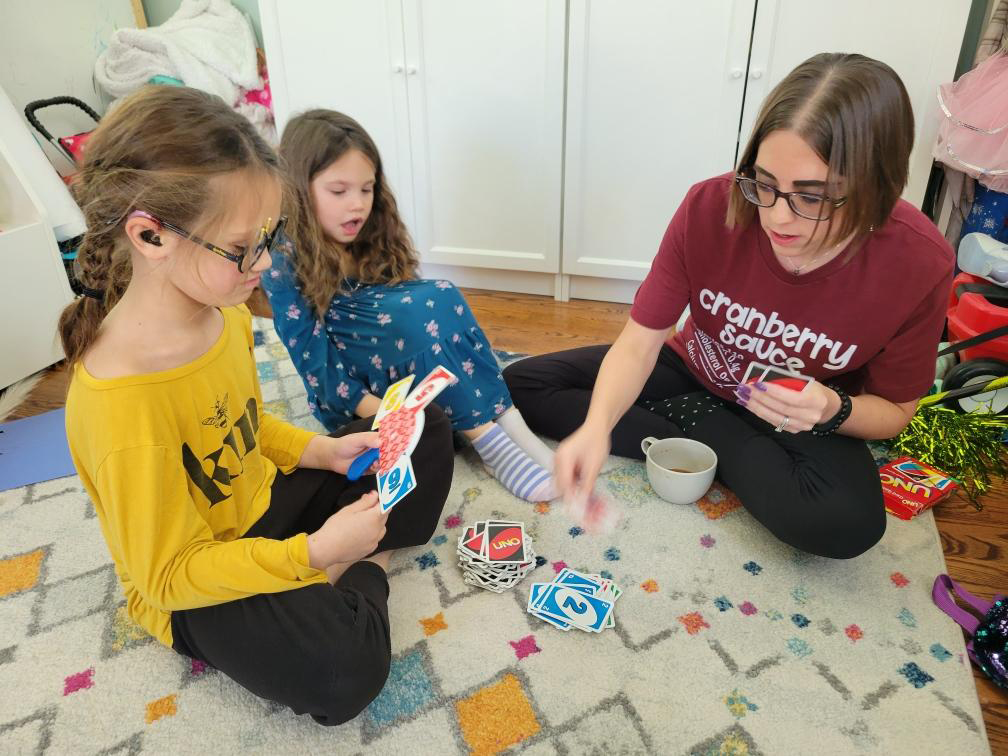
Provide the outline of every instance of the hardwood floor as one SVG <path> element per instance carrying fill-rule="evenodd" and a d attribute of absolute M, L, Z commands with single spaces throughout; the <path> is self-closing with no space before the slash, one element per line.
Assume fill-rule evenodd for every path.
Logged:
<path fill-rule="evenodd" d="M 611 343 L 622 329 L 629 307 L 625 305 L 584 301 L 559 303 L 548 297 L 470 290 L 464 292 L 476 316 L 495 348 L 529 354 L 538 354 L 592 344 Z M 935 514 L 950 575 L 974 594 L 990 599 L 999 591 L 1008 593 L 1008 486 L 1003 480 L 983 501 L 984 509 L 978 512 L 965 500 L 957 497 L 938 506 Z M 997 756 L 1008 756 L 1008 692 L 998 688 L 975 668 L 974 676 L 993 753 Z M 62 406 L 66 390 L 66 373 L 60 366 L 50 370 L 25 402 L 16 410 L 14 417 L 27 416 Z M 257 295 L 249 304 L 255 314 L 269 315 L 269 309 L 263 297 Z"/>

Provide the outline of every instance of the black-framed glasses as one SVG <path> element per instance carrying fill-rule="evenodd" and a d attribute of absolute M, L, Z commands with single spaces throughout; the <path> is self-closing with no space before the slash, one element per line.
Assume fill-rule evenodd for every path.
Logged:
<path fill-rule="evenodd" d="M 221 247 L 206 241 L 169 222 L 154 218 L 162 227 L 219 255 L 231 261 L 236 263 L 240 272 L 246 272 L 251 269 L 266 251 L 273 252 L 287 220 L 286 216 L 281 215 L 272 231 L 269 230 L 270 218 L 260 229 L 255 246 L 241 254 L 229 252 Z"/>
<path fill-rule="evenodd" d="M 837 208 L 845 204 L 847 198 L 833 198 L 823 195 L 806 192 L 783 192 L 775 187 L 751 177 L 736 175 L 735 179 L 745 199 L 749 202 L 760 207 L 773 207 L 779 198 L 784 198 L 793 212 L 802 218 L 819 221 L 829 219 Z"/>

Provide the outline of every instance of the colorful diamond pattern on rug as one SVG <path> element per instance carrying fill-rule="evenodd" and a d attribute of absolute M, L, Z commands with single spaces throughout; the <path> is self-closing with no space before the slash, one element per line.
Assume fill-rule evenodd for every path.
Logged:
<path fill-rule="evenodd" d="M 407 719 L 420 709 L 433 701 L 436 697 L 434 688 L 426 669 L 423 654 L 417 650 L 402 657 L 393 659 L 387 683 L 381 693 L 368 707 L 367 714 L 379 728 L 387 727 L 397 721 Z"/>
<path fill-rule="evenodd" d="M 506 674 L 499 682 L 489 685 L 471 696 L 458 702 L 456 707 L 463 736 L 473 754 L 496 754 L 523 741 L 539 732 L 541 728 L 521 683 L 514 675 Z"/>
<path fill-rule="evenodd" d="M 44 554 L 43 550 L 36 550 L 29 553 L 15 556 L 0 561 L 0 596 L 5 596 L 29 590 L 35 586 L 38 579 L 41 564 Z"/>
<path fill-rule="evenodd" d="M 625 521 L 608 536 L 573 535 L 563 507 L 517 501 L 487 476 L 474 452 L 465 445 L 456 458 L 454 482 L 439 525 L 429 545 L 395 554 L 390 572 L 393 665 L 385 689 L 359 717 L 338 728 L 326 728 L 248 693 L 223 675 L 158 645 L 129 619 L 94 512 L 75 477 L 0 493 L 0 753 L 328 753 L 600 753 L 653 754 L 714 753 L 990 753 L 959 627 L 933 606 L 927 587 L 945 569 L 931 513 L 907 522 L 890 520 L 882 544 L 858 559 L 831 563 L 779 545 L 720 485 L 693 506 L 671 507 L 651 493 L 642 463 L 612 458 L 600 478 L 600 490 L 625 506 Z M 548 629 L 525 611 L 528 590 L 499 596 L 465 585 L 454 558 L 460 525 L 480 519 L 523 520 L 541 555 L 529 579 L 545 583 L 564 568 L 597 573 L 625 587 L 613 630 L 597 636 Z M 302 384 L 269 322 L 256 319 L 256 355 L 266 409 L 312 430 L 321 430 L 310 414 Z"/>

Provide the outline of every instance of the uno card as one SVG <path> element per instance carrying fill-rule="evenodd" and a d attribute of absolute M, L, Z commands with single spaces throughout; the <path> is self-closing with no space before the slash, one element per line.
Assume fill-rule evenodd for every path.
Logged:
<path fill-rule="evenodd" d="M 459 546 L 463 551 L 467 551 L 474 559 L 482 559 L 482 552 L 484 541 L 484 536 L 482 532 L 474 532 Z"/>
<path fill-rule="evenodd" d="M 416 478 L 409 456 L 402 456 L 391 469 L 378 475 L 378 490 L 380 506 L 383 513 L 387 512 L 416 487 Z"/>
<path fill-rule="evenodd" d="M 545 614 L 559 620 L 593 632 L 599 632 L 604 628 L 612 611 L 613 604 L 597 597 L 589 595 L 570 587 L 553 583 L 546 587 L 537 605 L 536 611 L 540 616 Z"/>
<path fill-rule="evenodd" d="M 484 550 L 487 559 L 492 562 L 521 563 L 528 561 L 526 557 L 524 529 L 520 524 L 513 523 L 488 522 Z"/>
<path fill-rule="evenodd" d="M 801 392 L 812 382 L 812 378 L 781 368 L 765 365 L 755 361 L 750 363 L 742 380 L 743 384 L 754 382 L 771 382 L 782 387 Z"/>
<path fill-rule="evenodd" d="M 531 586 L 527 610 L 534 613 L 534 607 L 546 589 L 552 584 L 549 583 L 535 583 Z M 540 614 L 535 614 L 542 620 L 562 630 L 567 631 L 570 629 L 570 624 L 546 615 Z"/>
<path fill-rule="evenodd" d="M 403 403 L 404 408 L 415 411 L 421 410 L 428 404 L 445 388 L 457 381 L 456 376 L 442 366 L 438 366 L 426 376 L 406 398 Z"/>
<path fill-rule="evenodd" d="M 558 573 L 553 582 L 557 584 L 564 585 L 592 594 L 602 589 L 602 582 L 595 580 L 588 576 L 569 569 L 565 568 Z"/>
<path fill-rule="evenodd" d="M 791 390 L 801 392 L 811 383 L 813 379 L 803 375 L 772 366 L 768 367 L 762 379 L 763 382 L 769 382 Z"/>
<path fill-rule="evenodd" d="M 766 372 L 767 366 L 754 361 L 749 363 L 743 378 L 740 383 L 744 384 L 748 383 L 761 381 L 763 376 Z"/>
<path fill-rule="evenodd" d="M 384 475 L 400 462 L 401 458 L 410 456 L 418 443 L 425 424 L 425 416 L 423 412 L 415 412 L 402 406 L 386 415 L 379 427 L 379 444 L 380 452 L 378 475 Z"/>
<path fill-rule="evenodd" d="M 382 418 L 386 415 L 402 406 L 406 396 L 415 378 L 413 374 L 391 385 L 387 388 L 381 401 L 381 404 L 375 416 L 372 426 L 372 430 L 378 429 Z"/>

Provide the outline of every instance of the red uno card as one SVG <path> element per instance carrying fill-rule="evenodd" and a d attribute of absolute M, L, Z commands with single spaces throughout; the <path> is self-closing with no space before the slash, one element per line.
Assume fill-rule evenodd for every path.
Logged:
<path fill-rule="evenodd" d="M 813 379 L 800 374 L 773 367 L 768 367 L 761 381 L 772 383 L 796 391 L 801 392 L 811 383 Z"/>
<path fill-rule="evenodd" d="M 422 409 L 428 404 L 445 388 L 457 381 L 456 376 L 442 366 L 438 366 L 421 381 L 406 398 L 403 403 L 403 407 L 415 411 Z"/>
<path fill-rule="evenodd" d="M 469 536 L 468 539 L 463 541 L 463 547 L 475 556 L 480 557 L 482 554 L 484 543 L 484 534 L 480 531 Z"/>
<path fill-rule="evenodd" d="M 524 532 L 521 524 L 509 523 L 496 523 L 490 522 L 487 527 L 486 536 L 486 555 L 490 562 L 521 563 L 526 561 Z"/>
<path fill-rule="evenodd" d="M 762 382 L 771 382 L 782 387 L 801 392 L 814 380 L 810 377 L 778 367 L 770 366 L 754 361 L 748 366 L 741 383 Z"/>

